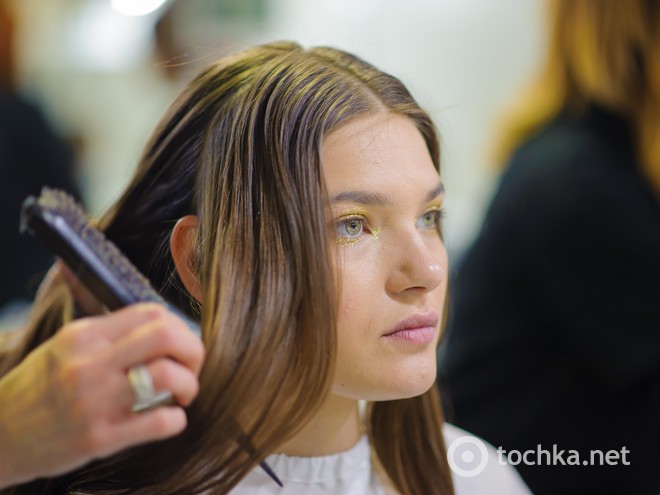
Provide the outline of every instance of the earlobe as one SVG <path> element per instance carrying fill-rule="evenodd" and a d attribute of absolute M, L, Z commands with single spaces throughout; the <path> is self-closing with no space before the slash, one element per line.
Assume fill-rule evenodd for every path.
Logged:
<path fill-rule="evenodd" d="M 196 234 L 198 223 L 198 216 L 188 215 L 179 219 L 173 229 L 170 240 L 170 248 L 176 269 L 185 287 L 192 296 L 198 301 L 202 302 L 202 291 L 194 269 L 194 241 Z"/>

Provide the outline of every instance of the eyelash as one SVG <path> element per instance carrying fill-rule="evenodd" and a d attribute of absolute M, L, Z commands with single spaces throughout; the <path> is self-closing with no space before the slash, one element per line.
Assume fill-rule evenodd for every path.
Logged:
<path fill-rule="evenodd" d="M 367 219 L 363 216 L 359 215 L 352 215 L 339 219 L 336 224 L 337 243 L 345 245 L 354 245 L 362 238 L 365 233 L 375 235 L 368 223 Z M 416 219 L 416 224 L 427 215 L 433 214 L 433 225 L 422 225 L 421 229 L 428 229 L 435 228 L 439 232 L 442 224 L 442 220 L 445 216 L 445 210 L 441 208 L 432 208 L 427 210 Z M 347 226 L 353 222 L 359 222 L 359 232 L 352 234 L 346 232 Z"/>

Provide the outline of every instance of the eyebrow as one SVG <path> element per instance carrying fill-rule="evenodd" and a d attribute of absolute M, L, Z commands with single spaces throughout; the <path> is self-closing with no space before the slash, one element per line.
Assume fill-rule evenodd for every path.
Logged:
<path fill-rule="evenodd" d="M 372 206 L 384 206 L 389 205 L 393 202 L 390 197 L 377 192 L 361 191 L 344 191 L 331 198 L 331 203 L 350 202 Z M 444 183 L 440 183 L 426 195 L 424 201 L 430 201 L 439 196 L 445 193 Z"/>

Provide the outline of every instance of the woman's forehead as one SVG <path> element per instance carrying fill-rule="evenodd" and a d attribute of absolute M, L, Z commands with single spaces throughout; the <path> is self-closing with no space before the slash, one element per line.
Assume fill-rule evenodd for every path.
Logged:
<path fill-rule="evenodd" d="M 404 116 L 389 114 L 379 114 L 353 120 L 328 135 L 325 140 L 322 154 L 323 172 L 329 197 L 347 197 L 349 191 L 371 191 L 372 195 L 385 197 L 395 192 L 400 193 L 402 189 L 432 190 L 438 187 L 440 180 L 423 137 L 413 122 Z"/>

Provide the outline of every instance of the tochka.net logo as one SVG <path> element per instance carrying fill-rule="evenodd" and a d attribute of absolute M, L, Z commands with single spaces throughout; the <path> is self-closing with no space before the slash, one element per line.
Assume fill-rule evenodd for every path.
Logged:
<path fill-rule="evenodd" d="M 579 466 L 630 465 L 629 457 L 630 450 L 624 446 L 619 450 L 591 450 L 585 457 L 575 450 L 560 449 L 555 443 L 551 449 L 545 449 L 539 443 L 535 449 L 523 450 L 505 450 L 501 447 L 494 449 L 478 438 L 473 436 L 463 436 L 456 439 L 449 445 L 447 453 L 449 466 L 455 474 L 464 477 L 473 477 L 479 475 L 487 466 L 489 462 L 497 462 L 502 465 L 508 464 L 514 466 L 521 464 L 526 465 Z"/>

